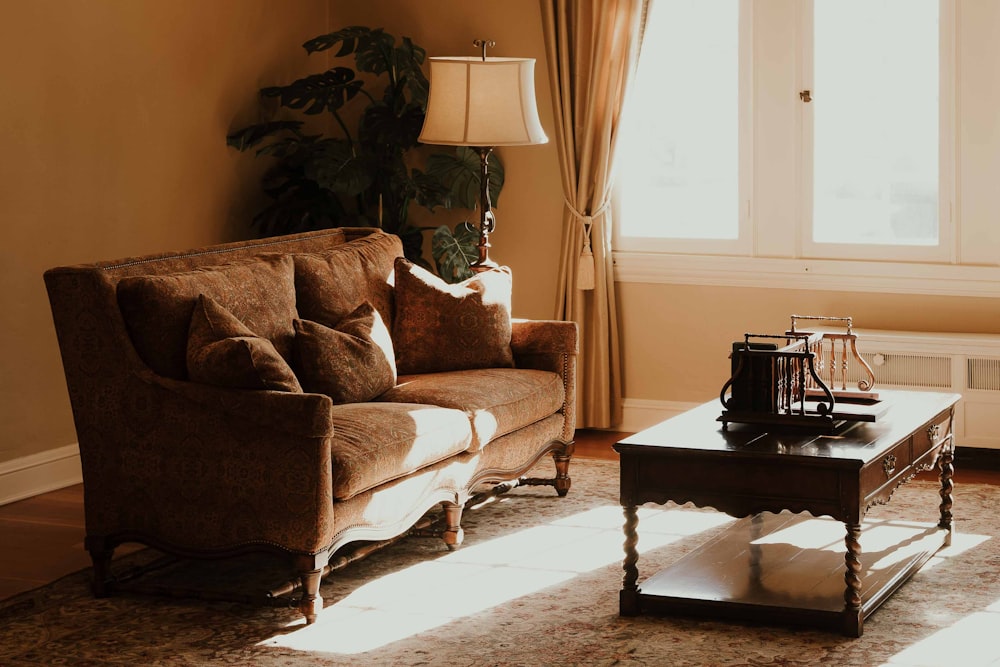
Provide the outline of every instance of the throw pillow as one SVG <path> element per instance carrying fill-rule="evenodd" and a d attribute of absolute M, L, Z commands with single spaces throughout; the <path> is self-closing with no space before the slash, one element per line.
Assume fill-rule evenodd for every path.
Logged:
<path fill-rule="evenodd" d="M 400 375 L 444 371 L 513 366 L 511 346 L 511 300 L 512 280 L 510 270 L 506 267 L 484 271 L 461 283 L 450 285 L 437 276 L 404 258 L 397 258 L 395 265 L 395 290 L 396 312 L 393 328 L 393 341 Z"/>
<path fill-rule="evenodd" d="M 189 378 L 196 382 L 241 389 L 263 389 L 292 392 L 303 392 L 292 370 L 269 340 L 256 335 L 231 313 L 210 297 L 200 294 L 190 321 L 186 360 Z"/>
<path fill-rule="evenodd" d="M 348 403 L 367 402 L 394 387 L 397 377 L 391 336 L 380 315 L 370 303 L 365 301 L 332 328 L 307 320 L 295 319 L 294 357 L 298 374 L 306 391 L 329 395 L 335 403 Z"/>

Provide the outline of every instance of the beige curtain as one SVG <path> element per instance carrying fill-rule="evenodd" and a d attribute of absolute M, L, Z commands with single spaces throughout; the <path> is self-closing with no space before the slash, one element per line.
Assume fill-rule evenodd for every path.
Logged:
<path fill-rule="evenodd" d="M 622 407 L 621 364 L 611 247 L 611 166 L 625 91 L 636 65 L 647 0 L 540 0 L 565 203 L 556 318 L 578 322 L 581 334 L 581 353 L 578 371 L 578 427 L 608 428 L 620 423 Z"/>

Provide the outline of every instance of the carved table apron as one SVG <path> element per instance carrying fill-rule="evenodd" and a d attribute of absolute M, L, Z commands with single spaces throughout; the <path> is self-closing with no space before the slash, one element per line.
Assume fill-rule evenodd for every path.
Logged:
<path fill-rule="evenodd" d="M 808 434 L 801 431 L 762 432 L 761 428 L 733 424 L 724 432 L 716 419 L 722 407 L 715 400 L 620 441 L 614 447 L 619 454 L 625 539 L 620 614 L 626 616 L 652 612 L 731 618 L 762 622 L 814 625 L 860 638 L 866 618 L 951 538 L 954 440 L 951 433 L 955 405 L 960 395 L 882 390 L 880 395 L 890 408 L 877 423 L 849 423 L 833 435 Z M 669 501 L 713 508 L 741 520 L 673 565 L 638 585 L 638 506 L 648 502 L 663 504 Z M 937 466 L 941 485 L 936 523 L 864 521 L 871 506 L 888 503 L 895 489 L 915 476 Z M 869 554 L 862 551 L 862 530 L 879 547 Z M 834 544 L 824 539 L 835 528 Z"/>

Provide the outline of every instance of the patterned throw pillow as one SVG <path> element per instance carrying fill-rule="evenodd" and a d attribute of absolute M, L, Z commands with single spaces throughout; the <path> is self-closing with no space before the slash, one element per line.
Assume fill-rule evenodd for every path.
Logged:
<path fill-rule="evenodd" d="M 395 265 L 395 290 L 396 312 L 393 328 L 393 340 L 398 371 L 401 375 L 444 371 L 514 366 L 511 348 L 511 302 L 512 280 L 510 270 L 504 267 L 483 272 L 461 283 L 450 285 L 428 271 L 403 258 L 397 258 Z"/>
<path fill-rule="evenodd" d="M 380 315 L 370 303 L 365 301 L 332 328 L 307 320 L 295 319 L 294 359 L 298 373 L 306 392 L 327 394 L 336 404 L 367 402 L 394 387 L 397 377 L 391 336 Z"/>
<path fill-rule="evenodd" d="M 232 388 L 302 392 L 301 387 L 291 368 L 268 339 L 257 336 L 235 316 L 210 297 L 200 294 L 190 321 L 186 359 L 188 374 L 192 381 Z"/>

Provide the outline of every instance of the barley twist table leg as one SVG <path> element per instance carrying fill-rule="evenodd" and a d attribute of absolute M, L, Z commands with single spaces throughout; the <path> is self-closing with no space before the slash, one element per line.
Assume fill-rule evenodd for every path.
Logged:
<path fill-rule="evenodd" d="M 954 487 L 952 479 L 954 474 L 954 448 L 953 441 L 946 444 L 942 451 L 939 463 L 940 472 L 939 477 L 941 485 L 940 491 L 941 503 L 939 507 L 940 513 L 940 520 L 938 526 L 951 531 L 953 517 L 952 513 L 953 501 L 952 491 Z"/>
<path fill-rule="evenodd" d="M 638 542 L 637 527 L 638 523 L 637 506 L 631 505 L 623 506 L 624 522 L 623 528 L 625 537 L 623 546 L 625 554 L 623 565 L 624 572 L 622 589 L 620 593 L 620 616 L 633 616 L 639 614 L 638 603 L 638 570 L 637 566 L 638 558 L 637 546 Z"/>
<path fill-rule="evenodd" d="M 859 539 L 861 532 L 860 524 L 845 523 L 846 530 L 845 543 L 846 548 L 845 561 L 846 568 L 844 577 L 846 585 L 844 596 L 845 605 L 844 612 L 844 633 L 850 636 L 860 637 L 863 630 L 863 618 L 861 606 L 861 564 L 860 560 L 861 548 Z"/>

